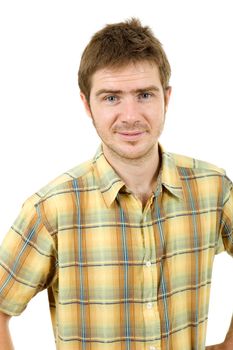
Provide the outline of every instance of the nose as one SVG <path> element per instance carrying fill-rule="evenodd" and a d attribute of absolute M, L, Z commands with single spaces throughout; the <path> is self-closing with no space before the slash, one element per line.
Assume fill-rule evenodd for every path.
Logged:
<path fill-rule="evenodd" d="M 130 97 L 131 98 L 126 99 L 122 105 L 122 109 L 120 115 L 120 117 L 121 121 L 129 124 L 133 124 L 139 121 L 140 120 L 139 113 L 139 107 L 134 99 Z"/>

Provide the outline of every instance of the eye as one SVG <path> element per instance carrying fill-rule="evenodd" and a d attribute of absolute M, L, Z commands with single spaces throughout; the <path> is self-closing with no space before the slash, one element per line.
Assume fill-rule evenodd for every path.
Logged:
<path fill-rule="evenodd" d="M 117 101 L 117 96 L 113 95 L 107 95 L 109 96 L 105 96 L 104 99 L 104 100 L 108 102 L 113 103 Z"/>
<path fill-rule="evenodd" d="M 138 97 L 140 99 L 144 99 L 144 100 L 148 99 L 152 97 L 152 93 L 146 92 L 142 92 L 144 93 L 140 93 Z"/>

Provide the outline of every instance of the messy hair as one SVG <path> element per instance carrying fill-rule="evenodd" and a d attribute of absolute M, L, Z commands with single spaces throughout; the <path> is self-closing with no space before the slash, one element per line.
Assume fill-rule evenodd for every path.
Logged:
<path fill-rule="evenodd" d="M 142 61 L 148 61 L 156 64 L 159 70 L 160 78 L 163 89 L 166 90 L 168 86 L 171 73 L 171 68 L 160 41 L 155 37 L 151 29 L 147 26 L 143 27 L 138 19 L 133 18 L 124 22 L 109 24 L 99 31 L 95 33 L 86 47 L 82 55 L 78 73 L 78 81 L 80 90 L 85 96 L 88 102 L 90 97 L 91 83 L 92 76 L 97 70 L 105 68 L 119 68 L 125 66 L 130 63 L 136 63 Z"/>

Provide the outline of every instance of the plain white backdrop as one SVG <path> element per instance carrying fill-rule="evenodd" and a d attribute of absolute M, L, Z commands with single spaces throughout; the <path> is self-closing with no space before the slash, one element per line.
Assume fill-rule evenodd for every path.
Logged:
<path fill-rule="evenodd" d="M 100 142 L 81 104 L 77 82 L 77 72 L 81 53 L 94 32 L 98 30 L 108 23 L 121 21 L 133 16 L 140 18 L 143 24 L 150 26 L 165 48 L 172 67 L 172 76 L 171 83 L 173 91 L 164 132 L 160 140 L 166 150 L 191 156 L 211 162 L 225 169 L 229 177 L 233 180 L 233 167 L 232 154 L 233 146 L 232 131 L 233 105 L 232 101 L 233 59 L 232 38 L 233 34 L 232 7 L 232 0 L 149 0 L 145 1 L 129 0 L 108 1 L 40 0 L 0 0 L 0 154 L 1 158 L 0 185 L 0 241 L 2 239 L 18 214 L 25 199 L 58 175 L 92 156 Z M 32 300 L 21 316 L 12 319 L 11 326 L 16 350 L 24 350 L 55 349 L 48 307 L 46 292 L 42 292 Z M 226 333 L 233 309 L 233 283 L 232 278 L 233 266 L 231 258 L 224 253 L 215 258 L 207 339 L 208 344 L 220 342 Z"/>

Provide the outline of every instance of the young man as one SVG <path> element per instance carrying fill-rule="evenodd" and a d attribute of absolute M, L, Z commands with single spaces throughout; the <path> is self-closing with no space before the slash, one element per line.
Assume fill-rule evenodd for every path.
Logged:
<path fill-rule="evenodd" d="M 79 83 L 82 101 L 102 141 L 101 146 L 93 159 L 71 170 L 29 198 L 5 239 L 0 250 L 0 289 L 1 331 L 0 350 L 13 349 L 7 325 L 9 315 L 17 315 L 22 312 L 31 298 L 39 291 L 47 288 L 57 347 L 60 350 L 179 350 L 204 350 L 212 268 L 214 255 L 224 249 L 232 255 L 233 201 L 232 184 L 223 171 L 208 163 L 166 152 L 158 142 L 163 128 L 171 91 L 169 84 L 170 66 L 162 47 L 148 27 L 142 27 L 138 20 L 133 19 L 127 22 L 108 25 L 94 35 L 83 54 L 79 71 Z M 207 349 L 233 349 L 233 331 L 230 327 L 226 340 L 221 344 Z"/>

